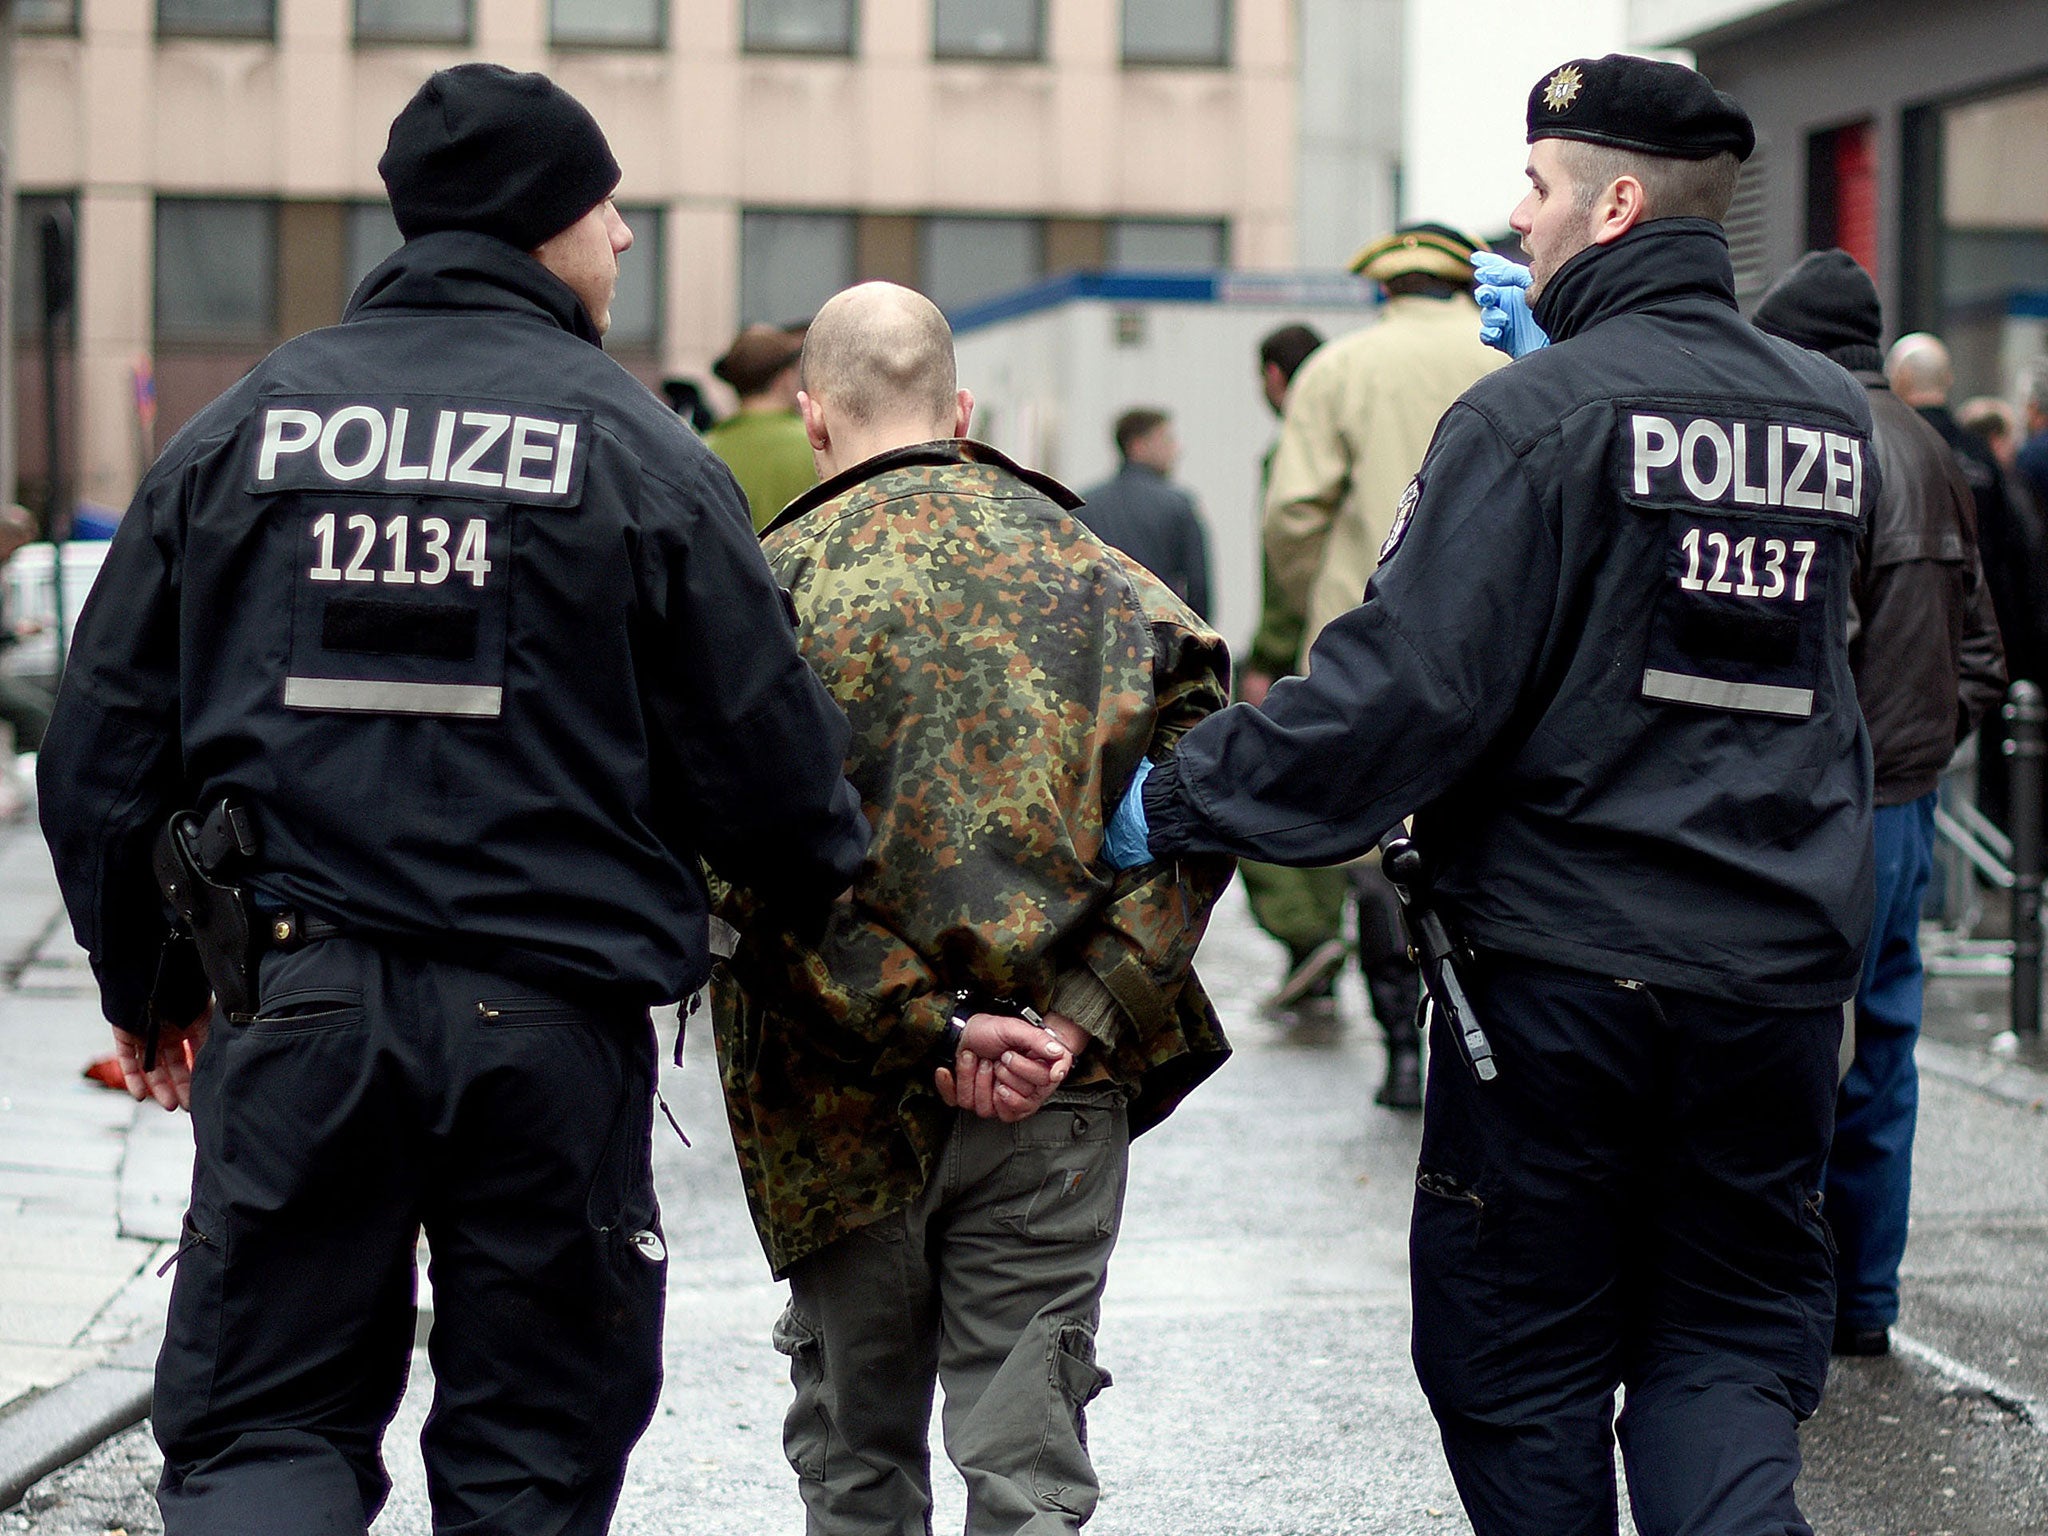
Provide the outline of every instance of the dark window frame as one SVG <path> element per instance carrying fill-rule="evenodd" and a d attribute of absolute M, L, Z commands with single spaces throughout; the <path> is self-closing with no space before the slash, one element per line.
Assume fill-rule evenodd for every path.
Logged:
<path fill-rule="evenodd" d="M 1222 7 L 1220 53 L 1212 58 L 1134 55 L 1130 50 L 1128 35 L 1129 0 L 1119 0 L 1119 64 L 1124 68 L 1145 70 L 1156 69 L 1227 70 L 1232 69 L 1236 42 L 1236 20 L 1237 0 L 1216 0 Z"/>
<path fill-rule="evenodd" d="M 746 222 L 751 217 L 791 216 L 843 220 L 850 234 L 847 274 L 840 286 L 844 287 L 860 279 L 859 223 L 863 210 L 850 206 L 805 206 L 777 203 L 755 205 L 741 204 L 736 230 L 736 298 L 740 324 L 755 323 L 747 319 L 746 246 Z M 761 319 L 757 323 L 783 325 L 795 319 L 795 315 L 777 314 L 773 318 Z"/>
<path fill-rule="evenodd" d="M 277 343 L 280 322 L 281 212 L 285 199 L 273 196 L 212 196 L 156 193 L 151 202 L 151 336 L 153 348 L 160 352 L 217 352 L 259 347 L 266 351 Z M 164 329 L 161 278 L 161 249 L 159 225 L 162 207 L 166 204 L 252 205 L 267 210 L 271 227 L 267 311 L 263 327 L 245 334 L 188 332 L 167 334 Z"/>
<path fill-rule="evenodd" d="M 460 0 L 463 16 L 461 32 L 455 35 L 426 32 L 389 31 L 366 34 L 363 29 L 361 10 L 362 0 L 351 0 L 351 42 L 358 47 L 413 46 L 470 46 L 474 43 L 476 0 Z"/>
<path fill-rule="evenodd" d="M 202 24 L 177 24 L 167 28 L 163 18 L 163 0 L 156 0 L 153 17 L 153 36 L 159 40 L 187 40 L 276 42 L 278 34 L 278 0 L 265 0 L 268 16 L 267 24 L 260 29 L 229 26 L 209 26 Z"/>
<path fill-rule="evenodd" d="M 1029 226 L 1034 238 L 1033 264 L 1035 271 L 1026 284 L 1041 282 L 1049 275 L 1048 249 L 1051 215 L 1043 212 L 1020 212 L 973 210 L 928 209 L 918 216 L 918 289 L 938 303 L 938 299 L 932 292 L 931 229 L 940 222 L 948 224 L 978 223 L 1024 225 Z M 966 309 L 985 302 L 985 298 L 976 298 L 955 305 L 955 309 Z M 997 290 L 991 297 L 1006 290 Z"/>
<path fill-rule="evenodd" d="M 754 42 L 749 34 L 747 18 L 754 0 L 742 0 L 740 52 L 746 57 L 766 57 L 850 59 L 859 57 L 861 52 L 863 11 L 862 0 L 845 0 L 849 13 L 847 39 L 844 47 L 806 47 L 798 45 Z"/>
<path fill-rule="evenodd" d="M 17 6 L 15 17 L 15 27 L 17 35 L 23 37 L 77 37 L 80 33 L 81 0 L 69 0 L 69 20 L 61 23 L 45 23 L 23 19 Z"/>
<path fill-rule="evenodd" d="M 932 56 L 935 61 L 950 63 L 1039 64 L 1048 61 L 1048 33 L 1049 27 L 1048 0 L 1029 0 L 1035 15 L 1034 44 L 1031 52 L 989 52 L 970 50 L 948 50 L 940 41 L 940 11 L 948 0 L 932 0 Z"/>
<path fill-rule="evenodd" d="M 651 334 L 644 337 L 627 338 L 616 335 L 616 313 L 614 317 L 614 334 L 607 334 L 606 345 L 634 356 L 659 357 L 665 344 L 667 312 L 666 256 L 668 247 L 667 230 L 668 204 L 629 202 L 617 205 L 623 218 L 626 213 L 652 215 L 653 306 Z M 650 259 L 641 255 L 644 237 L 636 230 L 634 247 L 622 258 L 622 262 Z"/>
<path fill-rule="evenodd" d="M 1218 236 L 1218 258 L 1214 270 L 1228 270 L 1232 263 L 1234 221 L 1226 215 L 1208 217 L 1196 215 L 1176 216 L 1117 215 L 1104 219 L 1105 263 L 1114 264 L 1109 249 L 1115 244 L 1118 228 L 1129 225 L 1172 226 L 1213 230 Z"/>
<path fill-rule="evenodd" d="M 80 195 L 80 188 L 39 189 L 15 187 L 12 231 L 19 256 L 22 243 L 27 240 L 34 259 L 32 267 L 17 261 L 10 263 L 10 303 L 17 306 L 11 333 L 18 348 L 22 343 L 39 341 L 42 333 L 42 279 L 40 250 L 42 215 L 50 205 L 63 205 L 70 214 L 73 232 L 73 302 L 66 347 L 76 345 L 77 280 L 80 264 L 77 236 Z M 33 221 L 24 218 L 25 205 L 33 203 L 40 207 Z M 17 307 L 25 301 L 30 302 L 30 317 L 25 320 Z"/>
<path fill-rule="evenodd" d="M 607 37 L 579 38 L 565 38 L 559 35 L 556 17 L 556 0 L 547 0 L 547 47 L 553 51 L 571 53 L 615 52 L 641 54 L 665 52 L 670 43 L 672 17 L 670 0 L 654 0 L 656 14 L 655 35 L 648 41 L 624 40 Z"/>

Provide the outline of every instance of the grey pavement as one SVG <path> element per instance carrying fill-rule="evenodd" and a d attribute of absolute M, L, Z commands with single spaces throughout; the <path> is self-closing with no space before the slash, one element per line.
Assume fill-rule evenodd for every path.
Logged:
<path fill-rule="evenodd" d="M 1407 1358 L 1405 1234 L 1418 1122 L 1369 1104 L 1381 1059 L 1354 977 L 1346 977 L 1342 1028 L 1303 1032 L 1256 1016 L 1279 962 L 1232 892 L 1199 959 L 1239 1053 L 1164 1126 L 1136 1143 L 1125 1230 L 1111 1273 L 1099 1352 L 1117 1382 L 1089 1411 L 1105 1494 L 1092 1529 L 1114 1536 L 1170 1531 L 1197 1536 L 1468 1532 Z M 1804 1499 L 1819 1531 L 1864 1536 L 2019 1536 L 2048 1529 L 2048 1309 L 2048 1080 L 2021 1054 L 1989 1055 L 1983 983 L 1933 991 L 1941 1017 L 1927 1045 L 1918 1186 L 1899 1353 L 1886 1360 L 1841 1362 L 1806 1440 Z M 785 1363 L 766 1343 L 783 1292 L 769 1280 L 743 1204 L 702 1023 L 662 1089 L 696 1146 L 687 1150 L 657 1121 L 656 1167 L 672 1256 L 663 1402 L 634 1456 L 616 1527 L 624 1536 L 797 1531 L 802 1517 L 777 1438 L 788 1395 Z M 37 1486 L 0 1529 L 53 1535 L 159 1530 L 148 1493 L 158 1462 L 140 1427 Z M 424 1354 L 415 1354 L 414 1381 L 386 1446 L 397 1490 L 376 1528 L 380 1536 L 414 1536 L 429 1529 L 416 1441 L 432 1387 Z M 961 1492 L 940 1456 L 938 1529 L 959 1529 Z M 184 1122 L 150 1111 L 127 1117 L 131 1135 L 164 1136 Z M 47 1052 L 50 1072 L 73 1072 L 97 1035 L 81 1029 L 79 1049 Z M 140 1291 L 160 1313 L 167 1283 Z M 63 997 L 25 1004 L 54 1018 Z"/>

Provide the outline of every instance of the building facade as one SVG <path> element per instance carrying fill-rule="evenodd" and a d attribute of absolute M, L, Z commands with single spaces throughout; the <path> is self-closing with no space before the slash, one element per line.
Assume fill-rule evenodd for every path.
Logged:
<path fill-rule="evenodd" d="M 1956 356 L 1958 395 L 2008 391 L 2021 363 L 2048 352 L 2048 5 L 2039 0 L 1792 0 L 1774 5 L 1722 0 L 1633 0 L 1632 36 L 1639 45 L 1690 48 L 1714 83 L 1738 96 L 1756 121 L 1760 146 L 1746 171 L 1730 229 L 1742 297 L 1751 299 L 1808 250 L 1841 245 L 1872 271 L 1884 301 L 1889 335 L 1922 329 L 1943 336 Z"/>
<path fill-rule="evenodd" d="M 953 308 L 1069 268 L 1289 267 L 1297 260 L 1298 43 L 1293 0 L 14 0 L 14 412 L 19 484 L 33 505 L 43 480 L 38 233 L 52 211 L 75 225 L 78 302 L 60 390 L 73 393 L 72 483 L 82 501 L 120 507 L 158 444 L 279 340 L 337 319 L 356 282 L 399 243 L 375 170 L 390 119 L 430 70 L 471 57 L 548 71 L 597 113 L 625 172 L 617 197 L 637 239 L 623 266 L 609 349 L 644 379 L 703 374 L 742 322 L 799 320 L 840 285 L 871 276 L 912 283 Z"/>

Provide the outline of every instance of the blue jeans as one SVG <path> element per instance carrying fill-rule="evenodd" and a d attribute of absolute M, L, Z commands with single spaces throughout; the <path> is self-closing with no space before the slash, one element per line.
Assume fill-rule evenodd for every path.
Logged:
<path fill-rule="evenodd" d="M 1899 1269 L 1906 1243 L 1918 1089 L 1914 1052 L 1922 1021 L 1923 969 L 1917 941 L 1921 904 L 1932 866 L 1934 793 L 1903 805 L 1878 807 L 1875 814 L 1876 900 L 1862 983 L 1856 999 L 1855 1059 L 1838 1093 L 1835 1137 L 1826 1176 L 1825 1213 L 1837 1239 L 1838 1327 L 1859 1330 L 1888 1328 L 1899 1311 Z"/>

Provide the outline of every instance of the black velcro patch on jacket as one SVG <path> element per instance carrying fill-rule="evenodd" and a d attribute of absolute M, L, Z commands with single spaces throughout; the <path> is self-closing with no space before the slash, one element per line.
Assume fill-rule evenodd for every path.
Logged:
<path fill-rule="evenodd" d="M 1694 656 L 1772 666 L 1787 665 L 1797 658 L 1800 633 L 1798 617 L 1689 604 L 1676 615 L 1675 636 L 1685 651 Z"/>
<path fill-rule="evenodd" d="M 326 603 L 322 626 L 322 645 L 325 650 L 368 654 L 412 656 L 445 660 L 472 660 L 476 651 L 479 621 L 478 611 L 456 604 L 420 604 L 369 598 L 335 598 Z"/>

